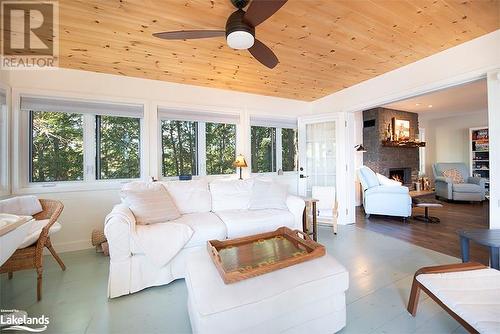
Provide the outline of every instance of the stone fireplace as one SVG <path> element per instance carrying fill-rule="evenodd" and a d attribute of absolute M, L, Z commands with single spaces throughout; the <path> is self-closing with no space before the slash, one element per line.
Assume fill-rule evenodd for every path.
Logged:
<path fill-rule="evenodd" d="M 419 149 L 415 147 L 388 147 L 382 145 L 382 141 L 386 139 L 386 132 L 394 117 L 401 120 L 408 120 L 410 123 L 410 139 L 415 140 L 418 136 L 418 114 L 414 113 L 384 108 L 379 107 L 372 109 L 363 112 L 363 145 L 367 151 L 364 155 L 364 164 L 376 172 L 393 179 L 397 178 L 401 182 L 405 185 L 413 189 L 413 182 L 417 182 L 419 169 Z"/>

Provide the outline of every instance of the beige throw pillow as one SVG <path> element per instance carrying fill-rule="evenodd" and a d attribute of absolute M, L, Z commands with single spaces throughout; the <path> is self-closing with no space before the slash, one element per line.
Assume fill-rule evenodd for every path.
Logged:
<path fill-rule="evenodd" d="M 443 171 L 443 176 L 449 178 L 451 178 L 452 182 L 452 183 L 457 184 L 463 183 L 465 182 L 460 172 L 456 169 L 451 169 Z"/>
<path fill-rule="evenodd" d="M 136 219 L 136 224 L 147 224 L 162 223 L 182 217 L 173 200 L 163 185 L 159 184 L 153 186 L 147 187 L 143 187 L 140 189 L 125 189 L 121 191 L 121 196 L 124 203 L 130 208 Z"/>

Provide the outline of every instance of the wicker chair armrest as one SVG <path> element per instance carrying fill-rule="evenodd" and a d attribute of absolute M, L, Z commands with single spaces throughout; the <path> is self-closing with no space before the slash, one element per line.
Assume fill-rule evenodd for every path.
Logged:
<path fill-rule="evenodd" d="M 37 220 L 49 219 L 48 224 L 43 228 L 39 239 L 46 238 L 48 234 L 50 227 L 56 222 L 63 210 L 64 206 L 61 202 L 57 200 L 43 199 L 39 199 L 40 203 L 42 207 L 43 211 L 33 216 Z"/>

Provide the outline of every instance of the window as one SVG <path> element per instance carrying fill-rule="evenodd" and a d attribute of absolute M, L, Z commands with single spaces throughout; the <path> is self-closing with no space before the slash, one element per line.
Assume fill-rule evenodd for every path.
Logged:
<path fill-rule="evenodd" d="M 285 172 L 296 171 L 298 162 L 296 119 L 284 119 L 266 118 L 255 116 L 250 117 L 251 125 L 251 163 L 252 173 L 264 173 L 275 172 L 281 170 Z"/>
<path fill-rule="evenodd" d="M 78 181 L 83 179 L 84 175 L 83 166 L 83 116 L 80 114 L 30 111 L 30 127 L 31 131 L 30 144 L 30 160 L 31 164 L 30 173 L 30 182 Z"/>
<path fill-rule="evenodd" d="M 161 168 L 163 177 L 173 177 L 181 175 L 211 175 L 234 174 L 236 170 L 232 165 L 236 157 L 237 124 L 239 123 L 239 115 L 209 112 L 187 111 L 179 111 L 158 107 L 158 116 L 160 120 L 161 146 Z"/>
<path fill-rule="evenodd" d="M 88 182 L 98 180 L 129 179 L 139 178 L 141 174 L 141 122 L 143 107 L 139 105 L 130 105 L 90 102 L 78 100 L 73 101 L 67 100 L 37 97 L 29 97 L 21 96 L 21 123 L 28 125 L 20 130 L 20 137 L 29 138 L 26 154 L 22 159 L 21 173 L 25 173 L 24 161 L 29 167 L 27 174 L 29 183 L 35 183 L 69 181 Z"/>
<path fill-rule="evenodd" d="M 183 121 L 163 120 L 161 123 L 162 145 L 162 172 L 163 176 L 193 175 L 197 175 L 197 167 L 198 163 L 197 150 L 197 122 Z"/>
<path fill-rule="evenodd" d="M 251 157 L 252 171 L 253 173 L 274 172 L 276 171 L 276 128 L 256 126 L 251 126 Z"/>
<path fill-rule="evenodd" d="M 297 162 L 298 158 L 297 151 L 297 129 L 281 128 L 282 138 L 282 167 L 283 171 L 297 171 Z"/>
<path fill-rule="evenodd" d="M 98 115 L 96 118 L 96 168 L 96 179 L 128 179 L 140 177 L 140 119 L 135 118 L 112 116 L 102 116 Z"/>
<path fill-rule="evenodd" d="M 9 152 L 8 150 L 9 146 L 9 140 L 8 142 L 9 135 L 8 116 L 7 109 L 6 92 L 0 88 L 0 195 L 5 195 L 9 193 L 9 158 L 8 160 Z"/>
<path fill-rule="evenodd" d="M 206 171 L 207 175 L 211 175 L 230 174 L 234 173 L 235 169 L 233 165 L 236 155 L 236 124 L 210 123 L 205 123 L 206 151 Z"/>

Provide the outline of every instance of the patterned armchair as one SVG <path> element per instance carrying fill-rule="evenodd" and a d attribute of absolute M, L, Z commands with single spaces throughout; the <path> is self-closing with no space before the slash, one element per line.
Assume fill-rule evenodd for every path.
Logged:
<path fill-rule="evenodd" d="M 437 163 L 433 165 L 433 171 L 435 180 L 436 196 L 450 200 L 473 201 L 481 201 L 485 200 L 485 179 L 478 177 L 470 177 L 469 171 L 465 163 Z"/>

